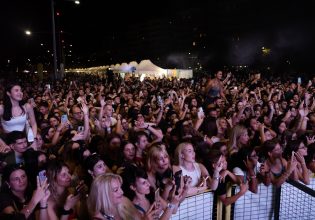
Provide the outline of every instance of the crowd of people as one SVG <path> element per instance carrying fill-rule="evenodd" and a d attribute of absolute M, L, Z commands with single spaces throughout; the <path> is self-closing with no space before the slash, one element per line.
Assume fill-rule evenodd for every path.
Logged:
<path fill-rule="evenodd" d="M 104 75 L 69 74 L 61 80 L 40 82 L 23 79 L 6 81 L 2 80 L 0 87 L 0 116 L 1 120 L 0 161 L 1 188 L 0 195 L 0 219 L 116 219 L 170 219 L 185 198 L 210 190 L 226 205 L 232 204 L 248 191 L 257 193 L 258 184 L 281 186 L 286 180 L 290 179 L 308 184 L 315 172 L 315 77 L 308 79 L 303 83 L 290 80 L 276 79 L 269 81 L 258 73 L 251 74 L 247 79 L 228 72 L 217 71 L 212 78 L 206 75 L 197 76 L 192 79 L 141 79 L 131 76 L 124 79 L 117 75 L 109 78 Z M 238 184 L 239 190 L 235 195 L 227 196 L 227 183 Z"/>

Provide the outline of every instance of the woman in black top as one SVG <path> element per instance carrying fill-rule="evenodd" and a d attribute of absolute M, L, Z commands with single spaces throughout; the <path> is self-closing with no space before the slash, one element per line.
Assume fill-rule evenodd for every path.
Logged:
<path fill-rule="evenodd" d="M 41 183 L 37 177 L 37 189 L 33 192 L 33 191 L 28 183 L 28 178 L 25 171 L 23 167 L 16 165 L 8 165 L 4 170 L 2 178 L 2 187 L 0 197 L 0 213 L 5 214 L 20 213 L 24 215 L 26 219 L 37 220 L 44 220 L 48 218 L 47 211 L 47 200 L 50 195 L 48 188 L 47 180 Z M 39 211 L 39 215 L 35 215 L 35 211 Z"/>

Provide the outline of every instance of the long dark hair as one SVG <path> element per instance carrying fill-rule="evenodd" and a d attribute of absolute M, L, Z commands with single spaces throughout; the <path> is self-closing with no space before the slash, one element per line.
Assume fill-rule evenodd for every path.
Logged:
<path fill-rule="evenodd" d="M 4 99 L 3 102 L 4 110 L 3 114 L 3 118 L 5 121 L 9 121 L 12 117 L 12 104 L 10 98 L 7 94 L 7 92 L 11 93 L 11 89 L 15 86 L 19 86 L 21 87 L 18 83 L 12 82 L 10 83 L 8 83 L 5 89 Z M 22 110 L 23 114 L 25 114 L 25 111 L 23 107 L 24 103 L 24 101 L 19 101 L 19 105 Z"/>

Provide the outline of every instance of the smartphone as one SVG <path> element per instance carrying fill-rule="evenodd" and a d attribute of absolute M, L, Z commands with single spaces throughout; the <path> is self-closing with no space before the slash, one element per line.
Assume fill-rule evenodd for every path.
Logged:
<path fill-rule="evenodd" d="M 162 96 L 159 96 L 157 98 L 158 104 L 160 107 L 163 103 L 163 101 L 161 97 Z"/>
<path fill-rule="evenodd" d="M 67 114 L 63 114 L 61 117 L 61 123 L 66 123 L 68 120 Z"/>
<path fill-rule="evenodd" d="M 77 180 L 76 183 L 75 187 L 75 191 L 73 195 L 75 196 L 79 194 L 84 188 L 84 181 L 80 180 Z"/>
<path fill-rule="evenodd" d="M 212 138 L 211 136 L 211 140 L 214 144 L 215 143 L 220 141 L 220 138 L 213 136 Z"/>
<path fill-rule="evenodd" d="M 297 82 L 299 84 L 301 84 L 301 77 L 298 77 Z"/>
<path fill-rule="evenodd" d="M 201 119 L 201 117 L 204 113 L 203 114 L 203 109 L 204 108 L 200 107 L 199 106 L 197 114 L 199 119 L 200 117 Z"/>
<path fill-rule="evenodd" d="M 155 202 L 159 202 L 160 200 L 160 188 L 157 188 L 155 191 Z"/>
<path fill-rule="evenodd" d="M 235 85 L 234 90 L 237 90 L 237 87 Z"/>
<path fill-rule="evenodd" d="M 175 195 L 178 195 L 178 191 L 180 187 L 181 183 L 182 170 L 178 170 L 180 171 L 175 172 L 174 176 L 175 180 L 175 188 L 176 186 L 175 191 Z"/>
<path fill-rule="evenodd" d="M 77 132 L 78 131 L 79 132 L 83 132 L 84 130 L 84 126 L 78 126 Z"/>
<path fill-rule="evenodd" d="M 50 90 L 51 89 L 50 84 L 46 84 L 46 88 Z"/>
<path fill-rule="evenodd" d="M 46 170 L 43 170 L 38 173 L 38 174 L 40 185 L 42 185 L 47 178 L 46 174 Z"/>

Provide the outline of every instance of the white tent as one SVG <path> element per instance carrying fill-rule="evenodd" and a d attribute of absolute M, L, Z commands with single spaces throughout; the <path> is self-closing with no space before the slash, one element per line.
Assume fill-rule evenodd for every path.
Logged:
<path fill-rule="evenodd" d="M 167 70 L 164 69 L 159 67 L 154 64 L 149 60 L 142 60 L 136 68 L 135 73 L 139 76 L 143 75 L 143 73 L 146 77 L 153 78 L 162 78 L 167 76 Z"/>
<path fill-rule="evenodd" d="M 131 61 L 129 64 L 125 62 L 120 64 L 119 63 L 108 66 L 95 67 L 80 69 L 71 69 L 71 71 L 76 72 L 101 72 L 107 70 L 105 69 L 110 69 L 114 71 L 114 73 L 119 73 L 123 78 L 126 76 L 130 76 L 134 74 L 135 74 L 136 77 L 141 77 L 142 79 L 145 77 L 152 78 L 161 78 L 165 77 L 170 78 L 170 77 L 183 78 L 192 78 L 193 74 L 192 70 L 188 69 L 164 69 L 154 64 L 149 60 L 142 60 L 139 64 L 135 61 Z"/>

